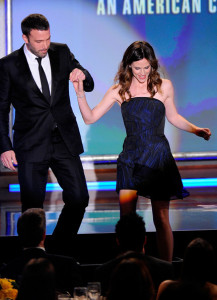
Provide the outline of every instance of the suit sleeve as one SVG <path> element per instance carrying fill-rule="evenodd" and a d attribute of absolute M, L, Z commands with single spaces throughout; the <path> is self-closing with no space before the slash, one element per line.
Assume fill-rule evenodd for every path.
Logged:
<path fill-rule="evenodd" d="M 10 97 L 10 81 L 7 69 L 5 67 L 5 62 L 2 58 L 0 61 L 0 153 L 2 153 L 9 150 L 12 150 L 12 144 L 10 139 L 8 135 L 9 133 L 9 122 L 10 104 L 11 106 Z"/>
<path fill-rule="evenodd" d="M 84 90 L 87 92 L 91 92 L 94 88 L 94 82 L 92 77 L 88 71 L 81 66 L 79 62 L 75 59 L 74 55 L 70 52 L 71 69 L 72 70 L 76 68 L 77 68 L 83 71 L 85 75 L 86 79 L 84 81 Z"/>

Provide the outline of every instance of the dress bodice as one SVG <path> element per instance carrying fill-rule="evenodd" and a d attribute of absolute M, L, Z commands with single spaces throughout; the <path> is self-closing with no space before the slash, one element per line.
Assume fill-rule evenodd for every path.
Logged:
<path fill-rule="evenodd" d="M 154 98 L 146 97 L 136 97 L 127 102 L 122 102 L 121 109 L 123 118 L 126 130 L 127 136 L 144 136 L 148 137 L 149 135 L 153 137 L 155 135 L 164 135 L 165 117 L 165 106 L 161 101 Z"/>

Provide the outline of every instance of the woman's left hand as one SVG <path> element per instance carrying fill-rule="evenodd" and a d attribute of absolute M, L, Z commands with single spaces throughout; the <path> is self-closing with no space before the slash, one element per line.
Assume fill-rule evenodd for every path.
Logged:
<path fill-rule="evenodd" d="M 209 128 L 200 128 L 198 127 L 195 132 L 196 135 L 205 139 L 205 140 L 209 140 L 211 135 L 211 132 Z"/>

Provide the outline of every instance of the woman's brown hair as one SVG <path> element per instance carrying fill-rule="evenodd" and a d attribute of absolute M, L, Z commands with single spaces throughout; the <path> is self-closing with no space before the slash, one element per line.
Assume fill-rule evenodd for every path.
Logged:
<path fill-rule="evenodd" d="M 138 61 L 144 58 L 148 60 L 151 66 L 151 70 L 148 78 L 147 85 L 147 90 L 151 95 L 152 99 L 158 90 L 159 92 L 162 82 L 162 80 L 158 71 L 158 61 L 156 57 L 153 49 L 151 45 L 144 41 L 136 41 L 129 46 L 125 52 L 122 60 L 120 64 L 119 69 L 115 77 L 115 82 L 118 82 L 120 86 L 119 94 L 123 101 L 128 101 L 132 98 L 130 91 L 129 91 L 133 76 L 132 71 L 130 66 L 134 61 Z M 126 94 L 129 94 L 129 99 L 126 99 Z"/>

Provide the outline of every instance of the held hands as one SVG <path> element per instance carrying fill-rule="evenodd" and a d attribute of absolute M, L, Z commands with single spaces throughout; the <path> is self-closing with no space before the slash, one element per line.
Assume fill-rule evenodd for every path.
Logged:
<path fill-rule="evenodd" d="M 74 69 L 70 74 L 69 80 L 73 83 L 74 88 L 78 98 L 83 98 L 84 96 L 83 82 L 85 79 L 85 74 L 79 69 Z"/>
<path fill-rule="evenodd" d="M 200 137 L 204 138 L 205 140 L 209 140 L 211 135 L 211 132 L 209 128 L 201 128 L 197 127 L 195 131 L 195 134 Z"/>
<path fill-rule="evenodd" d="M 10 151 L 3 152 L 1 155 L 1 160 L 3 165 L 7 168 L 13 171 L 17 171 L 16 170 L 15 166 L 18 164 L 16 158 L 15 154 L 13 150 L 8 150 Z"/>

